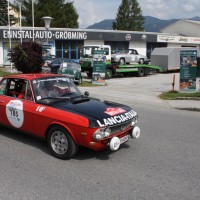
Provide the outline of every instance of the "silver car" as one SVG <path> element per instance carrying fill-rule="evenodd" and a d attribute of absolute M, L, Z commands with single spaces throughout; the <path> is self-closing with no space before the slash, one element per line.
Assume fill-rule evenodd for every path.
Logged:
<path fill-rule="evenodd" d="M 142 55 L 141 55 L 136 51 L 138 50 L 133 49 L 129 49 L 127 50 L 119 50 L 117 53 L 113 54 L 112 53 L 111 62 L 113 63 L 117 63 L 121 65 L 137 63 L 142 64 L 146 63 L 148 60 L 146 56 Z"/>

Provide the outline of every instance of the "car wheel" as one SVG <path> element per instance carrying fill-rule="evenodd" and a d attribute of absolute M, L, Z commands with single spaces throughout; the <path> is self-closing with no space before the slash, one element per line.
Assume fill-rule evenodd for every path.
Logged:
<path fill-rule="evenodd" d="M 144 59 L 140 59 L 139 62 L 139 64 L 144 64 Z"/>
<path fill-rule="evenodd" d="M 145 75 L 145 69 L 143 68 L 138 68 L 138 76 L 141 77 Z"/>
<path fill-rule="evenodd" d="M 92 76 L 92 72 L 88 72 L 87 74 L 88 78 L 91 78 Z"/>
<path fill-rule="evenodd" d="M 69 133 L 65 128 L 55 125 L 57 126 L 53 126 L 48 132 L 47 139 L 47 143 L 50 150 L 54 156 L 60 159 L 64 159 L 65 160 L 70 158 L 76 154 L 78 150 L 78 147 Z"/>
<path fill-rule="evenodd" d="M 120 58 L 119 63 L 121 65 L 125 65 L 125 59 L 124 58 Z"/>
<path fill-rule="evenodd" d="M 106 69 L 106 79 L 108 79 L 112 78 L 112 74 L 113 74 L 111 70 L 110 69 Z"/>

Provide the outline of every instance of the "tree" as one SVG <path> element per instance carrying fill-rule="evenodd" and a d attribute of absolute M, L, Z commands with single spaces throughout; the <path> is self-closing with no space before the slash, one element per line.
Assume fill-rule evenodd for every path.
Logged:
<path fill-rule="evenodd" d="M 41 72 L 42 70 L 43 59 L 42 58 L 42 46 L 36 42 L 23 42 L 21 45 L 21 43 L 12 48 L 9 54 L 10 58 L 10 60 L 15 66 L 17 70 L 22 72 L 23 73 L 30 73 Z"/>
<path fill-rule="evenodd" d="M 116 22 L 113 22 L 113 29 L 121 30 L 136 31 L 142 31 L 145 29 L 143 28 L 144 22 L 144 17 L 143 17 L 141 9 L 137 1 L 138 0 L 122 0 L 122 2 L 118 9 L 118 12 L 116 18 Z"/>
<path fill-rule="evenodd" d="M 36 0 L 34 4 L 34 25 L 37 27 L 44 27 L 44 23 L 42 19 L 41 18 L 45 16 L 49 16 L 53 18 L 52 22 L 51 23 L 51 27 L 62 28 L 78 28 L 79 26 L 78 19 L 79 15 L 78 15 L 76 10 L 74 7 L 73 2 L 67 1 L 65 4 L 65 0 Z M 20 1 L 22 4 L 22 17 L 23 15 L 22 24 L 24 26 L 32 26 L 32 0 L 15 0 L 15 4 L 14 2 L 16 8 L 19 7 Z"/>
<path fill-rule="evenodd" d="M 7 0 L 1 0 L 0 7 L 0 26 L 7 26 L 8 22 L 8 18 L 7 13 L 8 12 L 7 7 Z"/>

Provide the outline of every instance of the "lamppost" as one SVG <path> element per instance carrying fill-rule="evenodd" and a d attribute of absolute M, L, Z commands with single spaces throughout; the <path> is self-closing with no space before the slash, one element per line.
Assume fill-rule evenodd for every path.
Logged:
<path fill-rule="evenodd" d="M 47 16 L 41 18 L 44 20 L 45 26 L 47 33 L 47 45 L 48 43 L 48 29 L 49 31 L 51 20 L 54 18 Z"/>

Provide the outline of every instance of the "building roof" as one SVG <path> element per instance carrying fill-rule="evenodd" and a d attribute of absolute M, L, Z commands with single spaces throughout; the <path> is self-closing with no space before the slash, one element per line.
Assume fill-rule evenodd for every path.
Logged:
<path fill-rule="evenodd" d="M 188 20 L 186 20 L 182 19 L 184 20 L 179 20 L 176 22 L 166 27 L 161 30 L 162 33 L 167 33 L 176 34 L 192 37 L 199 37 L 200 35 L 200 21 Z"/>

